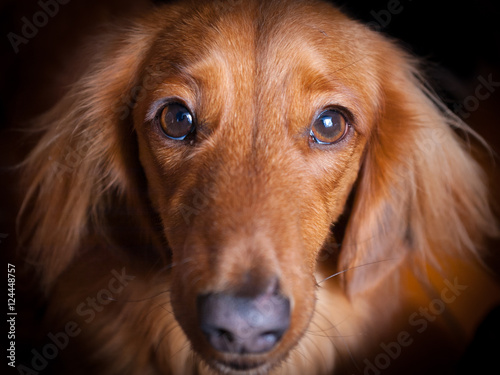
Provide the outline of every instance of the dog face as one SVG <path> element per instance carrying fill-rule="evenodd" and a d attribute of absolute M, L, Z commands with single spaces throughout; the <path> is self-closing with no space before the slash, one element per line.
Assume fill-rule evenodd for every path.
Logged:
<path fill-rule="evenodd" d="M 276 5 L 259 8 L 254 4 L 234 8 L 226 14 L 212 13 L 209 5 L 196 10 L 179 6 L 167 9 L 166 16 L 170 21 L 154 43 L 146 63 L 158 75 L 154 80 L 159 83 L 139 102 L 133 117 L 138 136 L 141 162 L 146 172 L 152 202 L 162 221 L 164 233 L 173 254 L 172 302 L 176 317 L 196 350 L 205 358 L 223 367 L 251 368 L 280 361 L 298 341 L 307 327 L 314 311 L 316 258 L 329 233 L 330 226 L 340 214 L 357 175 L 368 134 L 378 106 L 376 88 L 364 85 L 366 77 L 376 74 L 368 57 L 359 52 L 361 37 L 352 38 L 353 29 L 362 30 L 333 9 L 322 4 L 298 19 L 305 6 L 298 2 L 283 9 Z M 244 317 L 252 312 L 265 321 L 261 324 Z M 358 75 L 344 74 L 351 64 L 356 64 Z"/>
<path fill-rule="evenodd" d="M 39 271 L 43 290 L 54 297 L 54 318 L 64 311 L 73 321 L 77 304 L 98 291 L 104 274 L 93 266 L 102 258 L 103 268 L 114 268 L 125 262 L 137 281 L 108 309 L 102 311 L 81 337 L 85 348 L 96 348 L 87 361 L 105 363 L 111 373 L 144 373 L 144 368 L 153 365 L 158 373 L 186 373 L 199 363 L 188 348 L 176 372 L 176 349 L 186 343 L 177 336 L 179 325 L 201 361 L 222 373 L 240 372 L 265 373 L 281 363 L 298 372 L 319 360 L 310 373 L 332 373 L 339 349 L 327 330 L 336 328 L 336 305 L 350 328 L 348 354 L 381 342 L 373 339 L 381 332 L 399 331 L 392 316 L 419 307 L 406 285 L 424 283 L 429 269 L 442 269 L 449 259 L 476 259 L 485 238 L 499 233 L 488 203 L 482 172 L 449 125 L 470 133 L 421 83 L 416 62 L 383 36 L 351 20 L 325 2 L 296 0 L 252 1 L 175 2 L 160 6 L 133 20 L 133 27 L 113 28 L 91 47 L 96 55 L 88 70 L 56 106 L 36 123 L 43 135 L 23 165 L 28 189 L 20 215 L 20 240 Z M 343 212 L 351 194 L 340 251 L 327 257 L 320 254 L 331 239 L 331 229 Z M 150 269 L 156 269 L 160 258 L 168 264 L 169 274 L 152 279 Z M 319 283 L 316 278 L 340 274 L 341 282 Z M 57 168 L 77 153 L 79 161 L 70 168 Z M 140 303 L 128 303 L 157 290 L 161 293 Z M 97 275 L 82 284 L 79 275 Z M 430 283 L 421 290 L 438 290 Z M 303 356 L 309 361 L 297 367 Z"/>

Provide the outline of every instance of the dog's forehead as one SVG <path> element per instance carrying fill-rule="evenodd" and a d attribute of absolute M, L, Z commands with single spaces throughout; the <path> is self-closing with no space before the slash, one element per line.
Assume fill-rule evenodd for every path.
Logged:
<path fill-rule="evenodd" d="M 264 2 L 256 1 L 212 1 L 193 8 L 198 2 L 184 3 L 173 9 L 167 7 L 163 10 L 166 20 L 153 48 L 154 52 L 165 52 L 157 57 L 178 67 L 195 65 L 198 61 L 205 61 L 212 56 L 222 57 L 236 67 L 255 63 L 261 69 L 269 66 L 274 72 L 285 71 L 287 67 L 293 68 L 295 62 L 300 63 L 305 57 L 310 56 L 309 64 L 319 66 L 320 57 L 324 67 L 337 71 L 359 60 L 369 44 L 364 38 L 367 30 L 330 5 L 322 2 L 308 2 L 281 0 Z"/>
<path fill-rule="evenodd" d="M 173 10 L 167 7 L 163 10 L 168 16 L 168 21 L 153 47 L 151 64 L 164 73 L 167 86 L 177 81 L 206 96 L 208 101 L 215 102 L 209 95 L 217 95 L 236 100 L 247 101 L 258 96 L 261 103 L 272 103 L 276 106 L 278 97 L 287 102 L 292 95 L 296 100 L 300 95 L 307 96 L 308 102 L 317 98 L 316 106 L 347 102 L 351 106 L 365 109 L 370 106 L 361 101 L 377 97 L 378 86 L 366 87 L 363 82 L 371 80 L 376 73 L 371 70 L 374 66 L 368 39 L 373 36 L 366 28 L 351 20 L 331 5 L 321 2 L 308 2 L 280 0 L 268 2 L 250 1 L 208 2 L 193 10 L 189 4 L 182 3 L 181 8 Z"/>

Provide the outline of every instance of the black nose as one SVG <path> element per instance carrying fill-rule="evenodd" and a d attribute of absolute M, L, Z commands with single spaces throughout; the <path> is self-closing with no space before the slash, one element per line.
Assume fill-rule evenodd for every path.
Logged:
<path fill-rule="evenodd" d="M 220 293 L 204 295 L 198 298 L 198 310 L 200 327 L 211 345 L 217 350 L 221 352 L 237 353 L 242 354 L 247 353 L 251 354 L 269 352 L 280 340 L 290 325 L 290 304 L 288 299 L 274 291 L 254 297 L 243 297 Z"/>

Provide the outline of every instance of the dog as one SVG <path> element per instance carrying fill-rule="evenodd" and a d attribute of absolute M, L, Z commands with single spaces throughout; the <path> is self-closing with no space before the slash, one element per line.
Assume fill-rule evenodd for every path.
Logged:
<path fill-rule="evenodd" d="M 47 303 L 44 336 L 29 369 L 58 373 L 131 374 L 248 374 L 417 373 L 439 371 L 456 361 L 473 332 L 476 323 L 491 304 L 466 297 L 475 285 L 486 285 L 488 277 L 481 260 L 488 239 L 498 235 L 483 171 L 469 153 L 463 134 L 480 139 L 442 104 L 425 83 L 419 61 L 386 37 L 353 20 L 327 2 L 312 0 L 244 1 L 187 1 L 158 5 L 121 26 L 113 26 L 89 44 L 93 57 L 86 71 L 53 108 L 34 123 L 39 140 L 21 167 L 26 194 L 19 216 L 20 242 L 34 268 Z"/>

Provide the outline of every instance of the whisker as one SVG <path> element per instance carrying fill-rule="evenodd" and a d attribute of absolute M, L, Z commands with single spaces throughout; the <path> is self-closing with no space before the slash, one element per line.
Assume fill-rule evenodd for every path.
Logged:
<path fill-rule="evenodd" d="M 158 353 L 159 350 L 161 345 L 166 338 L 170 336 L 170 334 L 178 327 L 174 324 L 171 324 L 171 325 L 167 330 L 164 335 L 162 335 L 157 344 L 154 350 L 155 353 Z M 176 354 L 178 353 L 174 353 L 172 356 Z M 180 349 L 179 352 L 181 351 Z"/>
<path fill-rule="evenodd" d="M 180 262 L 173 262 L 158 270 L 157 275 L 157 276 L 162 273 L 166 271 L 170 270 L 176 266 L 186 264 L 192 261 L 192 259 L 193 258 L 189 257 L 184 259 Z"/>
<path fill-rule="evenodd" d="M 333 328 L 334 328 L 338 335 L 334 336 L 339 339 L 340 339 L 346 350 L 352 363 L 359 372 L 361 372 L 361 370 L 346 340 L 345 340 L 347 337 L 360 336 L 363 334 L 351 335 L 342 335 L 339 330 L 337 326 L 338 325 L 332 324 Z M 336 346 L 335 342 L 332 343 Z"/>
<path fill-rule="evenodd" d="M 367 263 L 355 266 L 345 269 L 327 277 L 319 282 L 316 283 L 316 286 L 334 277 L 344 273 L 348 271 L 367 266 L 377 264 L 383 262 L 395 260 L 397 260 L 397 258 L 388 258 L 390 259 L 386 259 Z"/>
<path fill-rule="evenodd" d="M 170 290 L 165 290 L 161 292 L 160 292 L 155 295 L 141 299 L 133 300 L 120 299 L 120 300 L 113 298 L 106 297 L 107 300 L 116 302 L 121 301 L 119 302 L 135 303 L 142 302 L 154 299 L 155 298 L 166 293 L 170 293 Z"/>
<path fill-rule="evenodd" d="M 165 303 L 152 307 L 147 313 L 144 317 L 145 318 L 146 318 L 150 315 L 156 311 L 154 310 L 160 309 L 166 311 L 171 315 L 174 313 L 165 308 L 166 305 L 170 305 L 170 302 L 165 302 Z"/>

